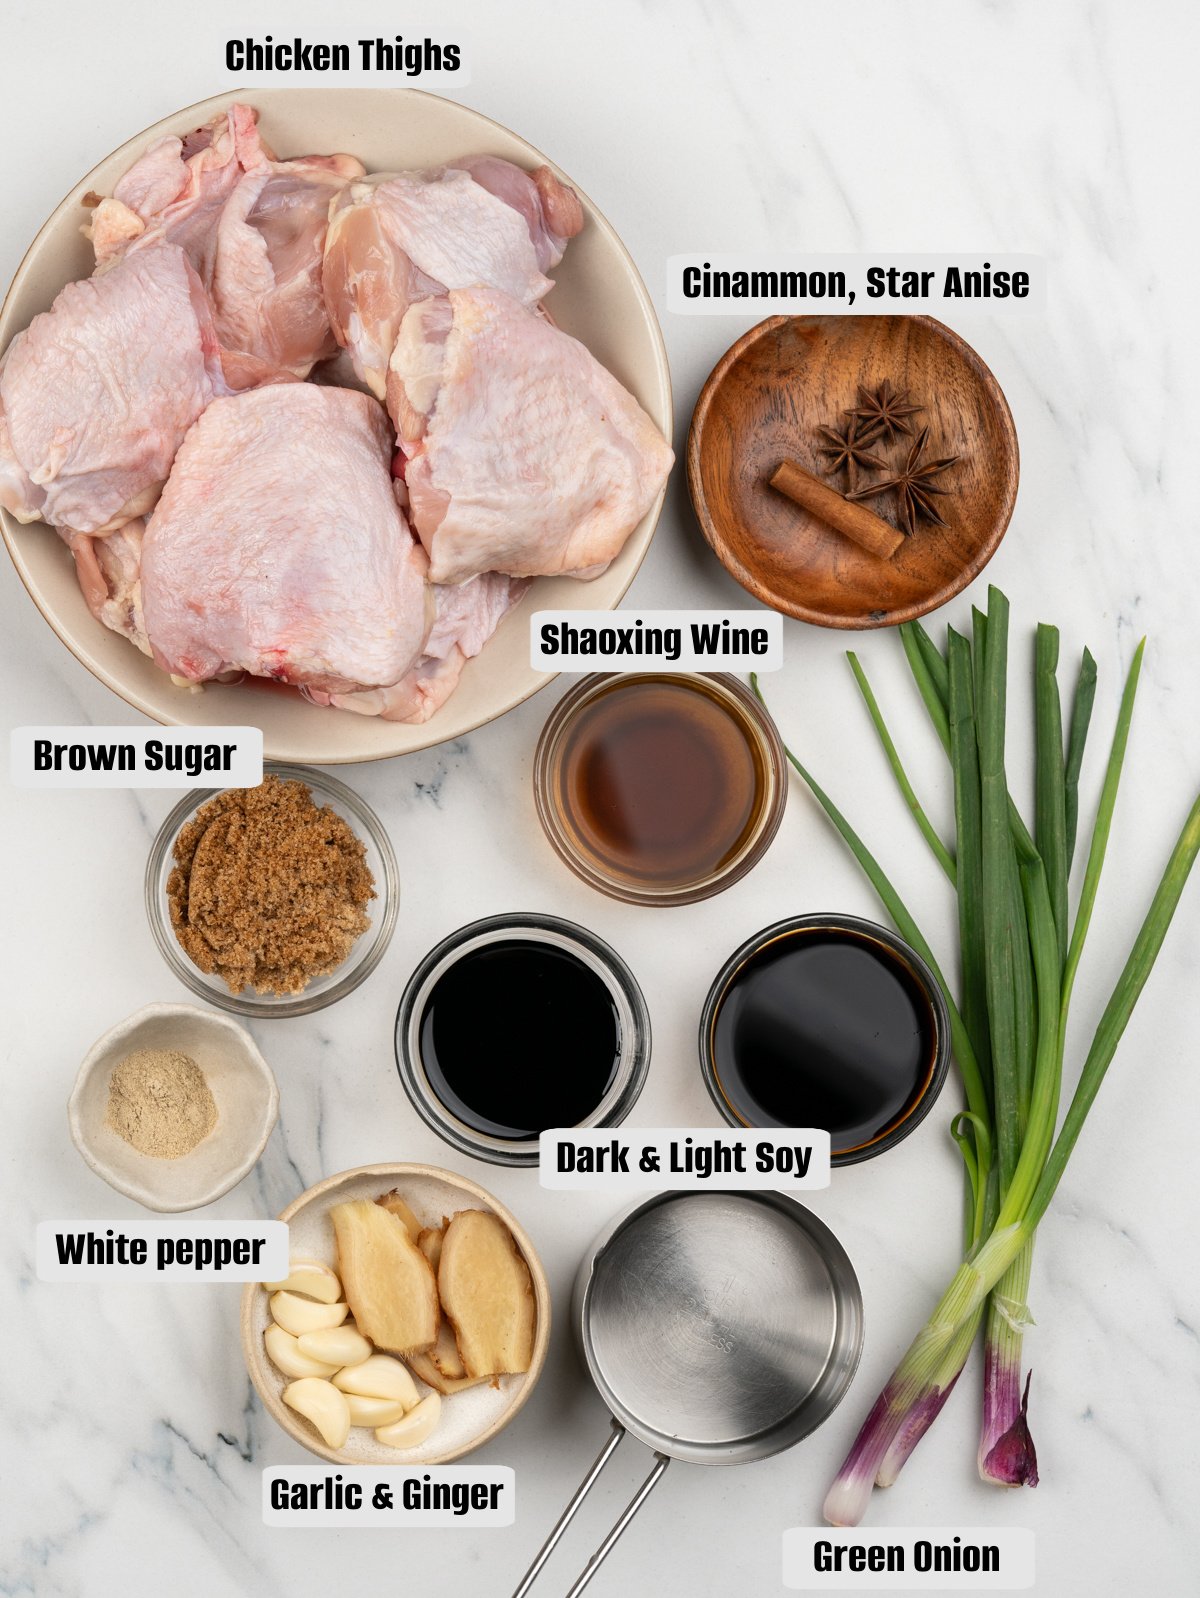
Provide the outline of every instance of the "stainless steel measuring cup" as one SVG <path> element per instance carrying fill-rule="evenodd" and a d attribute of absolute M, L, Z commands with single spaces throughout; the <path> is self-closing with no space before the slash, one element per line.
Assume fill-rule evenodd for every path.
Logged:
<path fill-rule="evenodd" d="M 658 1193 L 615 1221 L 595 1242 L 576 1276 L 572 1320 L 589 1372 L 613 1415 L 611 1435 L 512 1597 L 524 1598 L 624 1434 L 630 1433 L 654 1451 L 654 1467 L 566 1596 L 582 1593 L 673 1458 L 696 1464 L 734 1464 L 762 1459 L 790 1447 L 815 1429 L 840 1402 L 857 1368 L 863 1339 L 862 1293 L 849 1258 L 828 1227 L 795 1200 L 779 1192 L 685 1192 Z"/>

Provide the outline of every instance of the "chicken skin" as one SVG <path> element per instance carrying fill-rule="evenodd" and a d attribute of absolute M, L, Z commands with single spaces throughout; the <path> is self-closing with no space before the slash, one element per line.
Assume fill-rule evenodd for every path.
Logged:
<path fill-rule="evenodd" d="M 131 257 L 109 273 L 66 285 L 52 305 L 13 340 L 0 363 L 0 503 L 22 522 L 41 520 L 85 534 L 103 534 L 148 511 L 157 498 L 185 432 L 214 397 L 228 392 L 222 374 L 212 313 L 195 272 L 178 246 L 165 244 Z"/>
<path fill-rule="evenodd" d="M 351 352 L 357 375 L 381 400 L 384 396 L 387 368 L 399 327 L 410 305 L 425 297 L 481 283 L 501 289 L 529 308 L 538 303 L 553 285 L 545 273 L 561 259 L 568 240 L 582 228 L 583 213 L 576 195 L 544 166 L 532 175 L 500 157 L 473 157 L 448 167 L 380 176 L 350 186 L 335 203 L 326 245 L 324 268 L 325 297 L 337 340 Z"/>
<path fill-rule="evenodd" d="M 351 181 L 364 175 L 363 165 L 350 155 L 306 156 L 279 162 L 259 133 L 256 113 L 248 106 L 238 105 L 186 138 L 161 139 L 128 170 L 92 216 L 91 235 L 100 273 L 125 256 L 168 241 L 183 249 L 201 279 L 211 304 L 227 382 L 236 390 L 271 381 L 306 378 L 314 364 L 337 350 L 323 296 L 322 267 L 330 207 Z"/>
<path fill-rule="evenodd" d="M 672 450 L 635 400 L 583 345 L 499 290 L 476 287 L 417 302 L 405 317 L 390 364 L 387 394 L 401 449 L 412 524 L 429 554 L 431 581 L 454 585 L 490 569 L 518 576 L 549 574 L 594 578 L 610 563 L 661 490 L 673 460 Z"/>
<path fill-rule="evenodd" d="M 397 722 L 428 721 L 538 574 L 595 578 L 616 556 L 660 493 L 674 456 L 635 398 L 544 310 L 554 271 L 585 220 L 579 197 L 545 164 L 532 172 L 496 155 L 468 156 L 438 168 L 372 175 L 352 155 L 306 155 L 280 161 L 262 136 L 254 107 L 234 103 L 201 128 L 153 142 L 90 211 L 94 275 L 69 285 L 0 355 L 0 505 L 22 522 L 48 521 L 68 546 L 88 609 L 185 686 L 252 675 L 295 688 L 314 704 Z M 486 664 L 472 669 L 473 711 L 486 700 Z"/>
<path fill-rule="evenodd" d="M 467 661 L 480 653 L 505 615 L 522 597 L 529 583 L 491 571 L 458 586 L 433 585 L 434 622 L 419 658 L 395 685 L 348 694 L 330 694 L 306 688 L 305 694 L 315 703 L 396 722 L 424 723 L 436 712 L 456 688 Z"/>
<path fill-rule="evenodd" d="M 164 669 L 196 683 L 238 670 L 326 693 L 347 693 L 395 684 L 421 654 L 433 617 L 425 560 L 395 500 L 390 473 L 391 434 L 379 403 L 357 391 L 284 383 L 214 401 L 185 438 L 164 493 L 146 529 L 141 558 L 142 606 L 153 657 Z"/>

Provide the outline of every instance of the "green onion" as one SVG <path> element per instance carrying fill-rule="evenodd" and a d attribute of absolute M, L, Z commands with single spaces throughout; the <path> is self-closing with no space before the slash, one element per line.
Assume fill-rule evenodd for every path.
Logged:
<path fill-rule="evenodd" d="M 856 1525 L 862 1518 L 883 1456 L 905 1427 L 921 1421 L 929 1408 L 938 1413 L 961 1368 L 953 1369 L 966 1336 L 973 1333 L 983 1301 L 1030 1241 L 1053 1196 L 1122 1033 L 1157 956 L 1178 901 L 1200 849 L 1200 802 L 1198 798 L 1184 826 L 1124 969 L 1098 1027 L 1064 1123 L 1020 1221 L 1000 1222 L 973 1259 L 963 1262 L 930 1318 L 885 1386 L 828 1493 L 823 1513 L 835 1525 Z"/>
<path fill-rule="evenodd" d="M 922 833 L 952 886 L 956 886 L 956 873 L 955 862 L 930 822 L 913 789 L 891 738 L 864 670 L 853 651 L 847 651 L 847 657 L 900 790 Z"/>
<path fill-rule="evenodd" d="M 890 1485 L 942 1407 L 958 1379 L 986 1311 L 984 1418 L 978 1461 L 983 1478 L 1009 1485 L 1037 1482 L 1037 1463 L 1027 1417 L 1029 1382 L 1021 1389 L 1021 1354 L 1034 1234 L 1048 1206 L 1162 942 L 1200 847 L 1200 798 L 1189 816 L 1087 1054 L 1065 1120 L 1057 1130 L 1071 996 L 1095 905 L 1126 751 L 1142 658 L 1139 645 L 1125 683 L 1073 926 L 1069 926 L 1068 880 L 1077 827 L 1079 777 L 1095 691 L 1096 663 L 1085 650 L 1075 692 L 1066 755 L 1057 677 L 1058 630 L 1040 626 L 1035 651 L 1036 843 L 1008 791 L 1005 767 L 1008 610 L 1005 596 L 991 588 L 988 614 L 974 613 L 972 642 L 950 628 L 944 657 L 918 623 L 899 629 L 909 669 L 949 758 L 954 785 L 955 842 L 953 853 L 927 822 L 861 665 L 853 656 L 851 665 L 901 792 L 939 863 L 957 887 L 962 1010 L 954 1003 L 937 960 L 885 871 L 826 793 L 789 750 L 787 755 L 845 841 L 897 927 L 928 963 L 950 1004 L 952 1041 L 968 1104 L 950 1126 L 963 1158 L 967 1189 L 964 1261 L 871 1411 L 828 1495 L 824 1512 L 836 1524 L 857 1524 L 874 1485 Z"/>
<path fill-rule="evenodd" d="M 922 650 L 918 639 L 925 634 L 922 628 L 919 634 L 915 624 L 904 624 L 899 629 L 902 643 L 914 678 L 944 749 L 949 753 L 950 737 L 947 711 L 948 697 L 948 680 L 944 684 L 931 663 L 930 651 L 937 653 L 930 640 L 928 649 Z"/>
<path fill-rule="evenodd" d="M 981 834 L 982 930 L 991 1043 L 995 1136 L 1002 1195 L 1011 1181 L 1019 1153 L 1019 1076 L 1015 956 L 1015 920 L 1012 888 L 1013 850 L 1009 819 L 1009 799 L 1004 766 L 1008 621 L 1007 601 L 999 594 L 989 607 L 985 654 L 976 706 L 981 797 Z"/>
<path fill-rule="evenodd" d="M 1068 942 L 1067 899 L 1068 858 L 1066 824 L 1066 771 L 1064 762 L 1061 705 L 1056 674 L 1059 654 L 1059 633 L 1056 627 L 1038 624 L 1035 669 L 1036 766 L 1036 844 L 1046 868 L 1060 951 L 1060 966 L 1065 963 Z"/>
<path fill-rule="evenodd" d="M 949 628 L 949 712 L 958 858 L 957 877 L 963 1017 L 977 1056 L 991 1083 L 991 1049 L 987 1012 L 986 965 L 982 933 L 982 811 L 970 643 L 960 634 Z"/>
<path fill-rule="evenodd" d="M 1085 647 L 1083 654 L 1073 705 L 1065 777 L 1065 837 L 1068 872 L 1073 858 L 1077 827 L 1078 807 L 1078 783 L 1095 694 L 1097 678 L 1096 662 Z"/>

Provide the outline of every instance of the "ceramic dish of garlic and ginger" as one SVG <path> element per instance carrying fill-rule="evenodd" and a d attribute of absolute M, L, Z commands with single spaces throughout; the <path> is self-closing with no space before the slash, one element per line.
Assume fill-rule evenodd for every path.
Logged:
<path fill-rule="evenodd" d="M 289 1228 L 289 1278 L 245 1287 L 240 1330 L 247 1369 L 266 1409 L 290 1436 L 320 1457 L 339 1464 L 437 1465 L 461 1457 L 496 1435 L 522 1408 L 541 1372 L 550 1334 L 550 1303 L 545 1274 L 528 1237 L 513 1216 L 480 1186 L 454 1173 L 418 1164 L 382 1164 L 344 1172 L 312 1187 L 281 1213 Z M 477 1291 L 482 1276 L 489 1278 L 485 1294 Z"/>

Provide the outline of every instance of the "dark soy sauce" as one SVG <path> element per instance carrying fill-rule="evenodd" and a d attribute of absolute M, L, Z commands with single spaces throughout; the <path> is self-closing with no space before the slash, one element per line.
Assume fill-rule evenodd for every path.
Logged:
<path fill-rule="evenodd" d="M 782 934 L 753 954 L 731 978 L 717 1008 L 710 1038 L 717 1084 L 736 1117 L 749 1126 L 811 1126 L 829 1129 L 834 1156 L 859 1149 L 878 1140 L 907 1118 L 933 1079 L 938 1031 L 932 1004 L 916 977 L 890 948 L 860 934 L 833 928 L 809 928 Z"/>
<path fill-rule="evenodd" d="M 578 1125 L 594 1112 L 615 1082 L 621 1044 L 619 1017 L 610 990 L 602 978 L 576 955 L 550 944 L 513 938 L 469 950 L 438 977 L 426 1001 L 420 1023 L 421 1059 L 431 1090 L 448 1111 L 478 1133 L 509 1140 L 534 1140 L 544 1129 Z"/>

